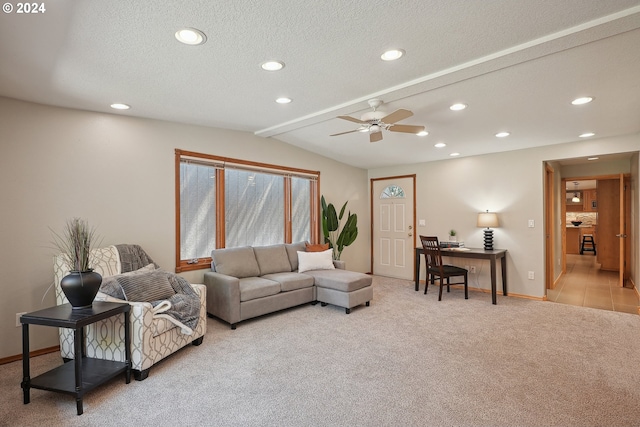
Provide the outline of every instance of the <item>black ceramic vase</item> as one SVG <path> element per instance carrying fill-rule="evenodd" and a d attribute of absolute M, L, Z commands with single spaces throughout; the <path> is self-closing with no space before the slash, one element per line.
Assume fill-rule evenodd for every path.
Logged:
<path fill-rule="evenodd" d="M 93 301 L 99 290 L 102 280 L 102 276 L 98 273 L 91 270 L 84 272 L 72 271 L 67 276 L 63 277 L 60 283 L 61 288 L 73 309 L 77 309 L 91 307 Z"/>

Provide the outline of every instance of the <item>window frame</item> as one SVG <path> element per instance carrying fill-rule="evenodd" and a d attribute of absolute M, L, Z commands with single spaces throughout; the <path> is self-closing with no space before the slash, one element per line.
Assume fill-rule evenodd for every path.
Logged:
<path fill-rule="evenodd" d="M 179 149 L 175 149 L 175 223 L 176 239 L 175 248 L 176 266 L 175 270 L 177 273 L 202 269 L 210 268 L 211 256 L 196 259 L 196 262 L 181 259 L 181 210 L 180 188 L 181 178 L 180 167 L 183 159 L 190 159 L 215 166 L 216 206 L 216 237 L 215 248 L 225 248 L 225 167 L 279 175 L 284 179 L 284 215 L 283 220 L 285 224 L 284 243 L 291 243 L 292 233 L 292 223 L 291 212 L 292 208 L 291 181 L 292 175 L 310 180 L 310 223 L 311 243 L 318 243 L 320 235 L 319 213 L 320 201 L 320 172 L 316 171 L 219 156 Z"/>

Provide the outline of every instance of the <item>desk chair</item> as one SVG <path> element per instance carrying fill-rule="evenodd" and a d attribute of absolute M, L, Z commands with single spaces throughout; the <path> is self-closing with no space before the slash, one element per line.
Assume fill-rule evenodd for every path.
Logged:
<path fill-rule="evenodd" d="M 438 239 L 437 237 L 425 236 L 420 235 L 420 239 L 424 250 L 425 259 L 427 264 L 426 271 L 427 275 L 424 294 L 426 294 L 430 281 L 432 284 L 437 277 L 440 282 L 439 296 L 438 300 L 441 301 L 444 284 L 443 279 L 446 279 L 447 292 L 450 292 L 450 284 L 464 284 L 465 299 L 468 299 L 468 271 L 463 268 L 451 265 L 443 265 L 442 260 L 442 255 Z M 450 283 L 450 277 L 461 277 L 465 278 L 463 282 Z"/>

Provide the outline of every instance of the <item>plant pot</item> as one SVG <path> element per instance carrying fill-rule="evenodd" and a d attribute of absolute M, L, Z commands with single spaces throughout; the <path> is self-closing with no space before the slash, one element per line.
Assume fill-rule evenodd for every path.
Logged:
<path fill-rule="evenodd" d="M 78 309 L 91 307 L 93 301 L 99 290 L 102 280 L 102 276 L 98 273 L 91 270 L 83 272 L 72 271 L 67 276 L 63 277 L 60 283 L 61 288 L 73 309 Z"/>
<path fill-rule="evenodd" d="M 450 234 L 449 238 L 451 242 L 456 242 L 457 240 L 457 236 L 451 235 Z"/>

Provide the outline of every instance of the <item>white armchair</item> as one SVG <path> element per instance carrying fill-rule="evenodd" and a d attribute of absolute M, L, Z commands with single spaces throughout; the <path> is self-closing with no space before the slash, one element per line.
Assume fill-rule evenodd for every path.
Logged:
<path fill-rule="evenodd" d="M 151 366 L 190 343 L 197 345 L 201 344 L 206 330 L 206 287 L 201 284 L 191 284 L 201 300 L 198 322 L 191 335 L 184 334 L 181 328 L 162 316 L 155 315 L 151 303 L 124 301 L 99 292 L 95 300 L 123 302 L 128 302 L 131 306 L 130 316 L 131 340 L 131 357 L 133 373 L 136 380 L 143 380 L 148 376 Z M 115 316 L 85 327 L 86 356 L 101 359 L 119 361 L 125 361 L 124 328 L 123 316 Z M 92 250 L 92 268 L 104 277 L 127 273 L 126 268 L 129 264 L 121 262 L 120 254 L 116 245 Z M 68 272 L 60 257 L 54 257 L 54 277 L 56 300 L 59 305 L 68 302 L 60 287 L 60 281 Z M 66 360 L 74 358 L 74 347 L 73 330 L 59 328 L 61 356 Z"/>

